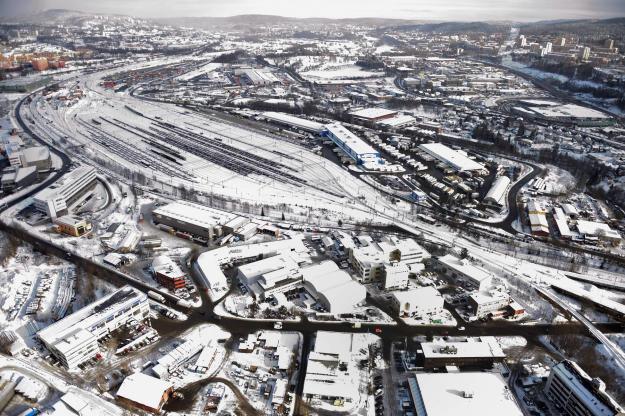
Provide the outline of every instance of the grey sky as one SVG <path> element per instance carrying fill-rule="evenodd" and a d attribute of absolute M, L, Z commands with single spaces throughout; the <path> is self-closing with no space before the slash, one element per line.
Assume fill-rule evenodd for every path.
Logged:
<path fill-rule="evenodd" d="M 216 16 L 228 16 L 242 14 L 271 14 L 298 17 L 387 17 L 394 18 L 473 21 L 484 20 L 516 20 L 520 21 L 571 18 L 603 18 L 625 16 L 625 0 L 384 0 L 204 0 L 0 0 L 0 15 L 8 16 L 53 8 L 62 8 L 94 12 L 126 14 L 145 17 Z"/>

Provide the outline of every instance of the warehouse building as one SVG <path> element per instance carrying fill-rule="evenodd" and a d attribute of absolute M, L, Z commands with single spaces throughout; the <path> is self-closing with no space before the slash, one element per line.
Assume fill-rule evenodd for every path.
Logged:
<path fill-rule="evenodd" d="M 568 360 L 564 360 L 552 367 L 549 377 L 545 386 L 545 392 L 562 414 L 567 415 L 613 416 L 623 414 L 624 410 L 605 390 L 605 384 L 600 378 L 592 378 L 575 362 Z"/>
<path fill-rule="evenodd" d="M 378 151 L 350 131 L 341 124 L 339 122 L 326 125 L 322 135 L 329 138 L 337 146 L 358 164 L 363 165 L 371 165 L 382 164 L 383 162 Z"/>
<path fill-rule="evenodd" d="M 317 134 L 321 134 L 324 129 L 323 124 L 303 118 L 294 116 L 289 114 L 276 112 L 265 112 L 261 115 L 268 120 L 276 123 L 297 129 L 300 129 L 312 133 Z"/>
<path fill-rule="evenodd" d="M 127 405 L 138 408 L 151 413 L 158 414 L 173 392 L 173 385 L 169 382 L 141 373 L 134 373 L 124 379 L 117 393 L 117 400 Z"/>
<path fill-rule="evenodd" d="M 35 208 L 42 212 L 46 213 L 49 217 L 53 219 L 69 213 L 69 207 L 88 192 L 92 190 L 96 184 L 96 172 L 94 168 L 90 166 L 81 166 L 66 174 L 58 181 L 49 187 L 36 194 L 33 198 Z"/>
<path fill-rule="evenodd" d="M 316 337 L 314 350 L 309 353 L 306 374 L 303 389 L 303 396 L 309 399 L 313 398 L 335 404 L 338 411 L 342 408 L 344 403 L 351 403 L 357 401 L 359 397 L 358 387 L 359 383 L 358 371 L 353 355 L 355 345 L 353 334 L 318 331 Z"/>
<path fill-rule="evenodd" d="M 304 286 L 309 293 L 331 314 L 336 315 L 353 312 L 356 306 L 363 303 L 366 297 L 366 290 L 363 286 L 351 279 L 348 273 L 338 267 L 334 261 L 327 260 L 317 265 L 308 267 L 301 270 L 303 277 Z"/>
<path fill-rule="evenodd" d="M 361 121 L 374 123 L 393 118 L 399 113 L 395 110 L 393 110 L 382 108 L 365 108 L 349 112 L 349 115 L 355 119 Z"/>
<path fill-rule="evenodd" d="M 36 334 L 46 347 L 61 363 L 66 368 L 73 369 L 96 356 L 99 351 L 98 340 L 119 328 L 132 320 L 141 321 L 149 317 L 149 305 L 147 295 L 129 286 L 125 286 L 97 301 L 56 322 Z"/>
<path fill-rule="evenodd" d="M 447 367 L 445 366 L 480 368 L 487 369 L 491 368 L 495 363 L 502 362 L 506 357 L 498 341 L 493 337 L 480 337 L 478 338 L 469 338 L 465 341 L 457 342 L 450 342 L 439 340 L 421 343 L 418 354 L 423 361 L 423 367 L 428 370 Z"/>
<path fill-rule="evenodd" d="M 619 232 L 611 228 L 608 224 L 600 222 L 583 220 L 576 220 L 576 226 L 579 233 L 586 241 L 601 240 L 615 244 L 619 244 L 622 238 Z"/>
<path fill-rule="evenodd" d="M 444 299 L 440 293 L 433 286 L 426 286 L 406 291 L 397 291 L 391 292 L 391 307 L 399 316 L 410 317 L 414 316 L 423 317 L 429 314 L 432 315 L 441 313 L 444 308 Z"/>
<path fill-rule="evenodd" d="M 42 146 L 36 146 L 22 149 L 20 153 L 21 163 L 21 167 L 35 167 L 38 172 L 45 172 L 49 171 L 52 167 L 51 155 L 48 147 Z"/>
<path fill-rule="evenodd" d="M 492 276 L 483 269 L 473 265 L 466 259 L 461 259 L 450 255 L 446 255 L 441 257 L 436 258 L 437 268 L 447 276 L 463 284 L 468 288 L 476 289 L 480 291 L 485 290 L 491 285 L 492 280 Z"/>
<path fill-rule="evenodd" d="M 223 226 L 238 218 L 248 220 L 235 214 L 184 201 L 177 201 L 157 209 L 153 211 L 153 220 L 155 224 L 162 224 L 172 228 L 177 231 L 208 239 L 212 239 L 220 236 L 224 233 Z"/>
<path fill-rule="evenodd" d="M 527 210 L 532 234 L 536 235 L 545 236 L 550 236 L 549 227 L 546 217 L 546 211 L 543 207 L 538 201 L 534 200 L 530 200 L 527 204 Z"/>
<path fill-rule="evenodd" d="M 460 172 L 469 172 L 473 171 L 478 172 L 486 172 L 485 166 L 468 157 L 464 152 L 454 150 L 440 143 L 428 143 L 419 145 L 419 149 L 443 163 L 455 171 Z"/>
<path fill-rule="evenodd" d="M 499 176 L 493 183 L 491 187 L 487 193 L 483 201 L 483 204 L 500 210 L 505 204 L 505 198 L 507 194 L 508 187 L 509 187 L 511 182 L 509 177 L 505 176 Z"/>
<path fill-rule="evenodd" d="M 523 416 L 523 414 L 516 403 L 513 394 L 500 374 L 488 372 L 455 372 L 453 373 L 420 373 L 408 379 L 410 394 L 415 407 L 417 416 L 481 415 Z"/>
<path fill-rule="evenodd" d="M 0 180 L 3 192 L 11 191 L 31 185 L 37 181 L 37 168 L 33 166 L 29 167 L 7 168 L 12 170 L 3 174 Z"/>

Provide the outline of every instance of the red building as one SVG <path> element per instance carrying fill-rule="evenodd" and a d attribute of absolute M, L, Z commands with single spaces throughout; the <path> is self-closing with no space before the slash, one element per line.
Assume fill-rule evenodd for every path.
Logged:
<path fill-rule="evenodd" d="M 153 260 L 152 267 L 155 280 L 160 284 L 172 291 L 179 289 L 184 288 L 186 284 L 186 280 L 185 275 L 177 264 L 170 258 L 166 256 L 158 256 Z"/>

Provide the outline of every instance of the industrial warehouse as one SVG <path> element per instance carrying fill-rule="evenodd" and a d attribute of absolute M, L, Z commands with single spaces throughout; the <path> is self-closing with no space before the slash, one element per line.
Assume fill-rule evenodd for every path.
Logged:
<path fill-rule="evenodd" d="M 331 139 L 333 143 L 337 146 L 358 164 L 373 169 L 377 163 L 382 165 L 383 161 L 380 157 L 380 153 L 360 138 L 339 123 L 333 123 L 325 126 L 325 129 L 322 134 Z"/>

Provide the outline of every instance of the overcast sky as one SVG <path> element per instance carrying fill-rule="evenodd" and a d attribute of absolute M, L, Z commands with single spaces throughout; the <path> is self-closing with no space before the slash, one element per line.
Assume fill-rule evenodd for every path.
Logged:
<path fill-rule="evenodd" d="M 18 15 L 53 8 L 61 8 L 102 13 L 115 13 L 146 17 L 217 16 L 228 16 L 242 14 L 271 14 L 298 17 L 388 17 L 393 18 L 472 21 L 485 20 L 514 20 L 521 21 L 578 18 L 600 18 L 625 16 L 625 0 L 0 0 L 0 15 L 7 16 Z"/>

